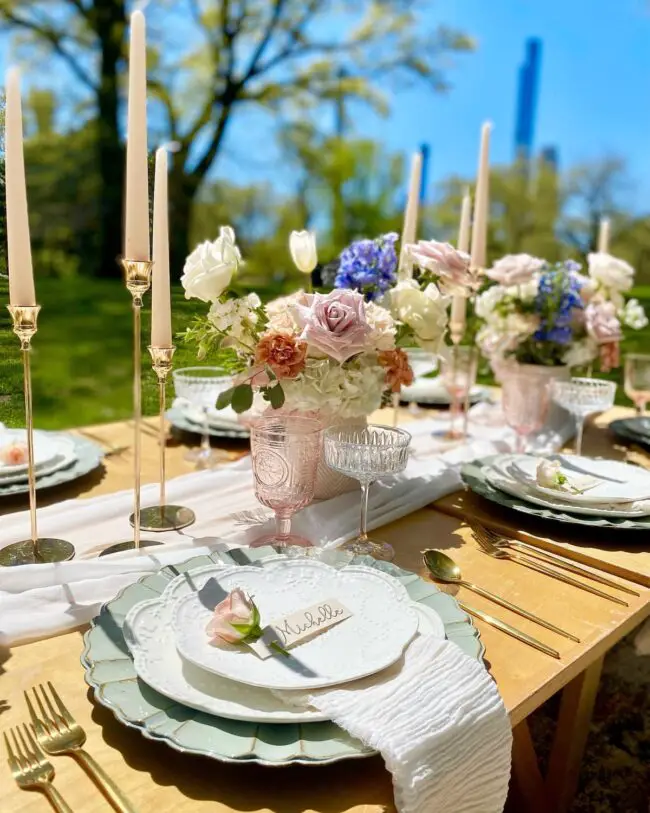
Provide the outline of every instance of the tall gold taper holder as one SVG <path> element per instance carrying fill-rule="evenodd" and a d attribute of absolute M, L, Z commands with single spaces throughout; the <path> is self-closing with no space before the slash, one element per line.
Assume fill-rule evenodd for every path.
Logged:
<path fill-rule="evenodd" d="M 124 258 L 120 261 L 124 269 L 126 286 L 132 297 L 133 325 L 133 362 L 134 366 L 133 377 L 134 435 L 134 532 L 133 539 L 115 544 L 101 552 L 100 556 L 133 549 L 138 550 L 142 547 L 160 545 L 159 541 L 141 539 L 140 529 L 141 455 L 141 420 L 142 416 L 141 393 L 141 312 L 144 294 L 149 290 L 153 263 L 147 260 L 133 260 Z"/>
<path fill-rule="evenodd" d="M 166 475 L 165 471 L 166 441 L 165 413 L 166 407 L 166 381 L 172 366 L 172 359 L 176 348 L 172 346 L 166 347 L 158 347 L 150 346 L 148 349 L 152 359 L 152 367 L 158 378 L 160 414 L 159 418 L 160 472 L 160 488 L 159 505 L 143 508 L 140 515 L 140 526 L 142 530 L 156 532 L 170 530 L 179 530 L 188 526 L 195 522 L 195 513 L 190 509 L 182 506 L 166 504 Z M 130 517 L 131 525 L 135 524 L 135 513 Z"/>
<path fill-rule="evenodd" d="M 24 392 L 28 456 L 28 477 L 31 533 L 30 539 L 15 543 L 0 549 L 0 566 L 11 566 L 25 564 L 61 562 L 71 560 L 75 554 L 74 546 L 70 542 L 53 538 L 38 538 L 36 507 L 36 491 L 34 461 L 33 420 L 30 356 L 31 341 L 37 330 L 37 320 L 40 306 L 10 306 L 8 308 L 13 321 L 13 330 L 20 340 L 23 359 L 24 379 Z"/>

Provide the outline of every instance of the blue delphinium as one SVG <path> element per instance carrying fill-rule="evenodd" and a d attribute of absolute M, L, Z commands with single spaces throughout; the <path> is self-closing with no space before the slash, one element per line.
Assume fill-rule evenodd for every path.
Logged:
<path fill-rule="evenodd" d="M 378 299 L 395 283 L 398 261 L 395 244 L 399 237 L 396 233 L 388 233 L 375 239 L 361 239 L 350 244 L 340 255 L 340 263 L 334 284 L 335 288 L 347 288 L 360 291 L 368 302 Z"/>
<path fill-rule="evenodd" d="M 534 306 L 536 312 L 540 317 L 540 325 L 533 338 L 537 341 L 566 345 L 570 343 L 573 337 L 574 310 L 584 307 L 580 296 L 581 282 L 576 272 L 581 267 L 572 261 L 568 261 L 542 274 Z"/>

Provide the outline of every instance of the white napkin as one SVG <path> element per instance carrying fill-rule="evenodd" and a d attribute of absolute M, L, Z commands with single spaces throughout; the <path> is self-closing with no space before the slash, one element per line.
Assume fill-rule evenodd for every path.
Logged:
<path fill-rule="evenodd" d="M 349 684 L 304 695 L 293 692 L 274 692 L 290 704 L 309 702 L 352 735 L 381 753 L 387 768 L 392 773 L 397 808 L 400 813 L 498 813 L 503 810 L 508 790 L 512 743 L 511 727 L 506 710 L 493 680 L 480 662 L 466 655 L 453 643 L 430 636 L 420 636 L 411 643 L 400 662 L 385 672 L 380 682 L 377 675 Z"/>
<path fill-rule="evenodd" d="M 46 637 L 85 623 L 95 616 L 102 605 L 127 585 L 165 565 L 184 561 L 193 555 L 245 545 L 265 530 L 247 520 L 247 516 L 259 517 L 260 507 L 253 493 L 250 457 L 213 471 L 197 472 L 168 481 L 167 493 L 169 503 L 183 505 L 195 511 L 198 521 L 189 528 L 152 535 L 162 546 L 97 559 L 96 554 L 110 543 L 132 538 L 128 517 L 132 510 L 132 492 L 128 491 L 86 500 L 71 500 L 39 510 L 39 531 L 42 536 L 59 536 L 72 542 L 76 549 L 76 560 L 52 565 L 40 564 L 0 569 L 0 631 L 13 643 Z M 410 462 L 405 472 L 395 477 L 386 478 L 372 488 L 369 502 L 369 527 L 373 528 L 404 516 L 459 488 L 460 480 L 457 472 L 443 461 L 433 457 L 420 456 Z M 294 517 L 295 529 L 321 547 L 334 548 L 353 537 L 358 529 L 359 493 L 355 491 L 306 508 Z M 3 517 L 2 546 L 24 537 L 29 527 L 28 511 Z M 142 505 L 155 504 L 158 494 L 157 485 L 148 485 L 142 491 Z"/>
<path fill-rule="evenodd" d="M 244 429 L 237 413 L 229 405 L 223 409 L 217 410 L 215 406 L 208 409 L 208 425 L 213 428 L 234 429 Z M 173 402 L 172 406 L 182 411 L 189 420 L 197 424 L 198 427 L 202 426 L 204 418 L 202 410 L 193 405 L 187 399 L 178 397 Z"/>

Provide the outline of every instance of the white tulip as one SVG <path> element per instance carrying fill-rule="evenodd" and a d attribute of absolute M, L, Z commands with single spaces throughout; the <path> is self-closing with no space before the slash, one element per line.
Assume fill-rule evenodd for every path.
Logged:
<path fill-rule="evenodd" d="M 181 281 L 184 288 L 186 298 L 198 298 L 205 302 L 215 302 L 229 285 L 241 261 L 241 254 L 236 244 L 234 230 L 230 227 L 221 227 L 219 237 L 213 242 L 207 241 L 197 246 L 186 260 Z"/>
<path fill-rule="evenodd" d="M 318 262 L 317 257 L 316 238 L 315 233 L 305 230 L 303 231 L 292 231 L 290 237 L 289 245 L 292 258 L 295 265 L 303 274 L 311 274 L 315 268 Z"/>

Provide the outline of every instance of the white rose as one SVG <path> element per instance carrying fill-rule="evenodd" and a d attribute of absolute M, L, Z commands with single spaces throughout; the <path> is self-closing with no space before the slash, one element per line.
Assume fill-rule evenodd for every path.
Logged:
<path fill-rule="evenodd" d="M 365 311 L 366 319 L 372 331 L 369 337 L 369 342 L 376 351 L 382 351 L 394 349 L 395 343 L 396 326 L 390 312 L 385 308 L 373 302 L 365 303 Z"/>
<path fill-rule="evenodd" d="M 643 308 L 637 299 L 630 299 L 626 304 L 619 314 L 622 321 L 626 326 L 636 330 L 642 329 L 648 325 L 648 319 Z"/>
<path fill-rule="evenodd" d="M 235 235 L 233 229 L 229 227 L 221 227 L 219 236 L 214 242 L 206 241 L 196 247 L 186 260 L 181 281 L 184 288 L 186 298 L 198 298 L 205 302 L 215 302 L 231 282 L 241 260 L 241 254 L 235 242 Z"/>
<path fill-rule="evenodd" d="M 419 286 L 414 280 L 403 280 L 398 283 L 391 293 L 391 307 L 396 318 L 413 330 L 414 336 L 418 345 L 424 349 L 437 354 L 442 344 L 444 335 L 447 325 L 447 298 L 442 295 L 435 284 L 429 283 L 424 290 L 420 290 Z"/>
<path fill-rule="evenodd" d="M 314 232 L 304 231 L 292 231 L 290 237 L 289 245 L 292 258 L 295 265 L 302 273 L 311 274 L 318 262 L 317 258 L 316 239 Z"/>
<path fill-rule="evenodd" d="M 602 252 L 588 254 L 589 276 L 605 288 L 616 292 L 627 291 L 632 287 L 635 270 L 627 262 Z"/>

